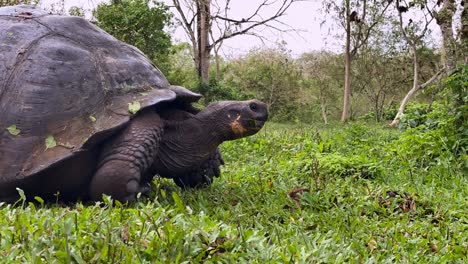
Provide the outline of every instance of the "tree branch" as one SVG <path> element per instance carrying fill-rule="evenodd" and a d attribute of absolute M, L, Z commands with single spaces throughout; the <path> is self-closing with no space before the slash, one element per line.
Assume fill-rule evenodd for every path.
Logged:
<path fill-rule="evenodd" d="M 212 45 L 216 45 L 221 42 L 232 37 L 244 34 L 259 26 L 267 26 L 273 29 L 278 31 L 282 31 L 282 30 L 272 25 L 266 25 L 273 21 L 277 22 L 284 25 L 285 24 L 277 19 L 281 17 L 286 14 L 285 13 L 292 3 L 297 2 L 302 0 L 282 0 L 281 6 L 279 7 L 273 15 L 265 19 L 259 20 L 253 19 L 256 17 L 260 17 L 260 11 L 266 6 L 268 6 L 278 2 L 278 1 L 269 2 L 268 0 L 264 0 L 257 8 L 254 13 L 247 18 L 237 19 L 229 18 L 227 15 L 223 16 L 217 15 L 212 18 L 217 19 L 223 21 L 228 22 L 226 29 L 222 32 L 220 37 L 213 42 Z M 249 25 L 243 29 L 238 29 L 233 32 L 227 32 L 234 26 L 242 28 L 242 25 Z"/>

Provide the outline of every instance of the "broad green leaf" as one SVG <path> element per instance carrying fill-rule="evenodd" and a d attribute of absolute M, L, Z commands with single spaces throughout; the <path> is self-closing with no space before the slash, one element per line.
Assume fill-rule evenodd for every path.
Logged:
<path fill-rule="evenodd" d="M 57 142 L 55 140 L 53 136 L 49 136 L 45 139 L 46 149 L 46 150 L 52 148 L 56 147 L 57 146 Z"/>
<path fill-rule="evenodd" d="M 172 192 L 172 197 L 174 201 L 179 209 L 179 210 L 184 211 L 185 211 L 185 206 L 182 200 L 179 195 L 176 192 Z"/>
<path fill-rule="evenodd" d="M 44 205 L 44 201 L 41 197 L 37 196 L 35 196 L 34 199 L 35 200 L 41 204 L 42 207 Z"/>
<path fill-rule="evenodd" d="M 26 198 L 25 194 L 23 190 L 19 188 L 16 188 L 16 189 L 20 196 L 21 200 L 24 200 L 22 201 L 26 200 Z"/>
<path fill-rule="evenodd" d="M 21 130 L 17 128 L 15 124 L 12 125 L 7 128 L 7 129 L 10 134 L 16 136 L 19 134 L 20 134 Z"/>
<path fill-rule="evenodd" d="M 74 224 L 73 218 L 70 217 L 64 221 L 64 232 L 66 235 L 70 235 L 73 228 Z"/>
<path fill-rule="evenodd" d="M 139 102 L 137 101 L 135 101 L 131 103 L 128 103 L 129 107 L 128 108 L 130 113 L 134 114 L 140 110 L 141 106 Z"/>

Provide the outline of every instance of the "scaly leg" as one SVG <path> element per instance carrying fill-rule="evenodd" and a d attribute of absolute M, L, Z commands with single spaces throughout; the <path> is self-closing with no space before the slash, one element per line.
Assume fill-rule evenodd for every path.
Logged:
<path fill-rule="evenodd" d="M 145 190 L 145 185 L 150 179 L 142 178 L 142 174 L 150 167 L 160 142 L 163 129 L 163 123 L 158 114 L 150 109 L 134 117 L 127 127 L 104 143 L 100 157 L 97 170 L 90 183 L 89 193 L 92 200 L 101 200 L 103 194 L 110 195 L 115 199 L 124 202 L 134 200 L 137 193 Z"/>
<path fill-rule="evenodd" d="M 182 188 L 191 188 L 206 187 L 212 184 L 214 177 L 220 177 L 220 166 L 225 164 L 222 158 L 221 153 L 218 148 L 216 151 L 204 162 L 200 166 L 188 173 L 183 175 L 175 176 L 173 179 L 178 186 Z"/>

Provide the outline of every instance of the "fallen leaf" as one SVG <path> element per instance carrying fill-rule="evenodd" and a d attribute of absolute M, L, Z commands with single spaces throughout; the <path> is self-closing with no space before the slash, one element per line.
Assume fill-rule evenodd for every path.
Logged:
<path fill-rule="evenodd" d="M 432 243 L 428 243 L 429 247 L 431 248 L 432 252 L 438 252 L 439 250 L 436 244 Z"/>
<path fill-rule="evenodd" d="M 121 231 L 121 238 L 122 242 L 126 243 L 129 239 L 129 233 L 128 228 L 127 226 L 123 226 L 122 230 Z"/>
<path fill-rule="evenodd" d="M 288 195 L 291 198 L 297 201 L 299 201 L 301 195 L 306 192 L 310 192 L 311 191 L 307 188 L 295 188 L 289 192 Z"/>
<path fill-rule="evenodd" d="M 149 244 L 147 240 L 145 239 L 141 239 L 140 242 L 143 248 L 146 249 L 147 248 Z"/>
<path fill-rule="evenodd" d="M 12 125 L 7 128 L 7 130 L 11 135 L 16 136 L 19 134 L 20 134 L 21 130 L 17 128 L 15 124 Z"/>
<path fill-rule="evenodd" d="M 378 245 L 376 241 L 377 240 L 372 239 L 367 243 L 367 245 L 370 249 L 372 253 L 375 249 L 379 248 L 378 247 Z"/>
<path fill-rule="evenodd" d="M 401 202 L 399 206 L 404 211 L 402 212 L 408 213 L 406 212 L 414 211 L 416 208 L 416 204 L 414 199 L 409 194 L 405 193 L 404 201 Z"/>
<path fill-rule="evenodd" d="M 140 102 L 136 101 L 135 101 L 131 103 L 128 103 L 128 109 L 130 113 L 134 114 L 139 111 L 141 107 Z"/>
<path fill-rule="evenodd" d="M 273 183 L 270 179 L 268 182 L 268 186 L 270 189 L 273 188 Z"/>
<path fill-rule="evenodd" d="M 48 136 L 45 140 L 46 150 L 49 149 L 53 148 L 57 146 L 57 142 L 55 140 L 53 136 Z"/>
<path fill-rule="evenodd" d="M 388 198 L 389 197 L 395 197 L 399 196 L 398 192 L 391 190 L 386 192 Z"/>

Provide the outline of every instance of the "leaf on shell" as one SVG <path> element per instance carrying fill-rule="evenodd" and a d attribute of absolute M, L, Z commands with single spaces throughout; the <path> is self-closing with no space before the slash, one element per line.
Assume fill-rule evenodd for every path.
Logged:
<path fill-rule="evenodd" d="M 12 125 L 7 128 L 7 130 L 11 135 L 16 136 L 19 134 L 20 134 L 21 130 L 17 128 L 15 124 Z"/>
<path fill-rule="evenodd" d="M 49 149 L 53 148 L 57 146 L 57 142 L 55 140 L 53 136 L 48 136 L 45 140 L 46 150 Z"/>
<path fill-rule="evenodd" d="M 127 104 L 129 105 L 128 109 L 130 113 L 134 114 L 139 111 L 141 107 L 140 102 L 136 101 Z"/>

